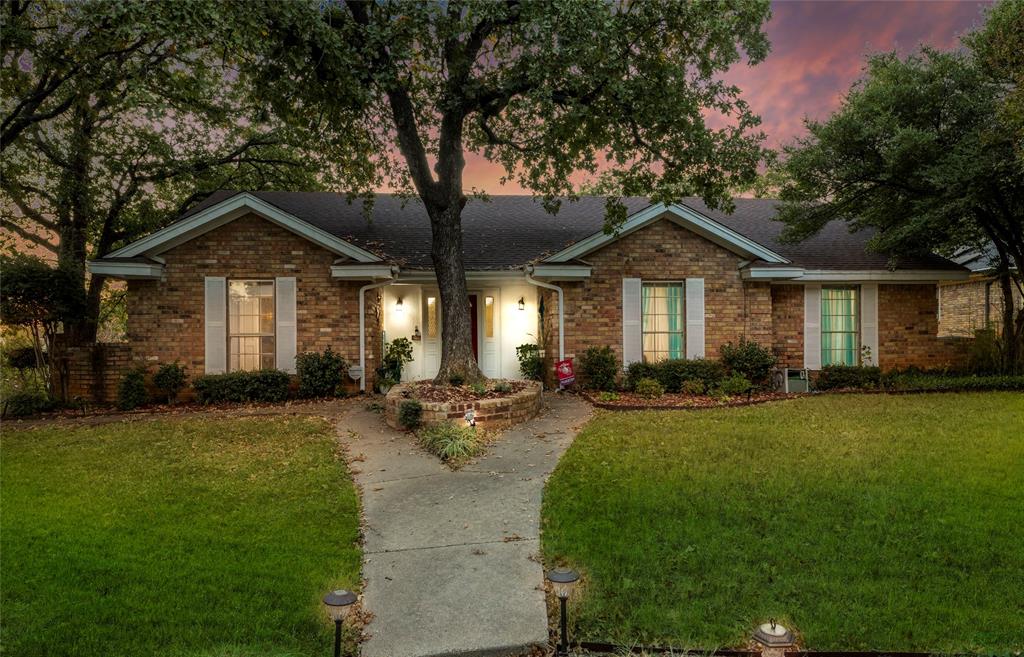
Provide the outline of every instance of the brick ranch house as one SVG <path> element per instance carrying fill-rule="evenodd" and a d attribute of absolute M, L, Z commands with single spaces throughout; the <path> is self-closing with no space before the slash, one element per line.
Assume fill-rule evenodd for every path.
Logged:
<path fill-rule="evenodd" d="M 968 279 L 942 282 L 939 288 L 939 336 L 944 337 L 971 337 L 979 330 L 991 329 L 998 334 L 1002 331 L 1004 312 L 1004 299 L 994 264 L 997 260 L 995 248 L 990 245 L 985 248 L 966 248 L 953 255 L 952 260 L 968 269 L 970 274 Z M 1024 308 L 1024 297 L 1015 285 L 1012 296 L 1017 312 Z"/>
<path fill-rule="evenodd" d="M 488 201 L 470 200 L 464 211 L 465 260 L 474 327 L 474 351 L 488 377 L 519 377 L 516 345 L 543 341 L 547 358 L 577 357 L 590 345 L 610 345 L 623 365 L 644 359 L 716 357 L 722 344 L 745 337 L 772 348 L 784 366 L 814 370 L 832 362 L 857 363 L 865 359 L 884 368 L 951 365 L 963 358 L 963 342 L 938 338 L 937 285 L 968 278 L 968 269 L 937 256 L 903 259 L 891 270 L 888 257 L 866 251 L 867 233 L 850 234 L 843 225 L 829 225 L 817 236 L 798 245 L 781 244 L 774 200 L 737 199 L 733 215 L 713 211 L 694 198 L 668 207 L 638 198 L 625 199 L 629 218 L 616 236 L 602 233 L 604 198 L 584 197 L 552 217 L 530 196 L 497 196 Z M 294 372 L 296 353 L 332 348 L 367 374 L 352 386 L 370 387 L 385 339 L 413 338 L 414 356 L 402 378 L 431 378 L 439 368 L 441 307 L 430 260 L 430 227 L 422 204 L 386 195 L 378 196 L 368 217 L 362 204 L 333 193 L 217 192 L 170 226 L 89 263 L 91 272 L 128 281 L 128 344 L 100 357 L 92 354 L 93 378 L 80 385 L 108 396 L 126 363 L 183 362 L 192 375 L 268 367 Z"/>

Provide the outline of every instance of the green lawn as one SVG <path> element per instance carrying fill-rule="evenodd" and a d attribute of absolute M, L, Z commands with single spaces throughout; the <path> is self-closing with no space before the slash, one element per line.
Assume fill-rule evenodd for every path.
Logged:
<path fill-rule="evenodd" d="M 320 596 L 329 588 L 359 586 L 358 499 L 328 423 L 318 419 L 260 418 L 119 423 L 89 428 L 4 432 L 0 446 L 2 461 L 0 531 L 3 652 L 10 655 L 151 656 L 329 655 L 333 632 L 318 604 Z"/>
<path fill-rule="evenodd" d="M 543 552 L 548 563 L 572 563 L 586 577 L 573 613 L 582 637 L 623 642 L 668 642 L 693 648 L 742 645 L 755 624 L 773 616 L 798 629 L 809 649 L 1004 652 L 1024 649 L 1024 395 L 1017 393 L 905 395 L 824 396 L 744 408 L 703 411 L 601 412 L 581 432 L 547 485 L 543 514 Z"/>

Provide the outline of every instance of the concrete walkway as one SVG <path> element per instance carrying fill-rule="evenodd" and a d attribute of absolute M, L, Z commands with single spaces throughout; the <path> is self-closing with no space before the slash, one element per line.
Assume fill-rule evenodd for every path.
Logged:
<path fill-rule="evenodd" d="M 362 651 L 363 657 L 422 657 L 438 655 L 502 655 L 524 653 L 534 644 L 546 644 L 548 638 L 542 567 L 539 561 L 539 514 L 544 481 L 591 412 L 589 406 L 576 398 L 547 394 L 545 411 L 533 420 L 503 433 L 480 460 L 454 472 L 414 445 L 413 437 L 388 429 L 379 415 L 359 407 L 338 422 L 340 438 L 349 446 L 356 482 L 362 487 L 365 522 L 363 575 L 366 581 L 364 606 L 373 616 Z"/>

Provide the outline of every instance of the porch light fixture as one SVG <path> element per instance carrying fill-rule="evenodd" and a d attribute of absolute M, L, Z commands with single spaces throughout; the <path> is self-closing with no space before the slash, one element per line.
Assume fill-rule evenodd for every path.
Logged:
<path fill-rule="evenodd" d="M 560 608 L 560 642 L 556 655 L 568 655 L 567 612 L 567 600 L 570 596 L 580 575 L 574 570 L 563 567 L 559 567 L 547 572 L 547 578 L 559 600 Z"/>
<path fill-rule="evenodd" d="M 341 646 L 342 626 L 357 599 L 356 595 L 350 591 L 341 589 L 328 592 L 323 598 L 323 603 L 328 614 L 335 624 L 334 657 L 340 657 L 341 653 Z"/>
<path fill-rule="evenodd" d="M 403 312 L 403 300 L 402 298 L 398 298 L 395 305 L 395 311 L 399 313 Z"/>
<path fill-rule="evenodd" d="M 794 634 L 788 629 L 775 621 L 772 617 L 769 622 L 761 624 L 755 631 L 753 636 L 754 640 L 766 647 L 775 648 L 792 646 L 794 643 Z"/>
<path fill-rule="evenodd" d="M 520 311 L 525 310 L 525 299 L 524 297 L 520 297 L 518 301 L 518 308 Z"/>

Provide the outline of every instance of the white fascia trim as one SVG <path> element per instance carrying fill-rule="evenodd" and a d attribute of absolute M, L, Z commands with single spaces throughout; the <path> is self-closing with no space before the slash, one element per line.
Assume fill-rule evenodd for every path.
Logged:
<path fill-rule="evenodd" d="M 969 276 L 969 272 L 965 271 L 933 270 L 904 270 L 900 271 L 856 270 L 845 271 L 833 270 L 805 270 L 802 276 L 791 280 L 795 282 L 924 282 L 932 283 L 942 280 L 966 280 Z"/>
<path fill-rule="evenodd" d="M 380 258 L 298 218 L 248 193 L 239 193 L 188 218 L 175 223 L 109 254 L 108 257 L 128 257 L 158 254 L 225 224 L 249 212 L 254 213 L 336 254 L 349 257 L 360 262 L 379 262 Z"/>
<path fill-rule="evenodd" d="M 342 266 L 336 265 L 331 266 L 330 270 L 332 278 L 346 279 L 366 279 L 387 278 L 395 276 L 399 269 L 390 265 L 368 264 Z"/>
<path fill-rule="evenodd" d="M 125 280 L 134 279 L 157 280 L 163 276 L 163 265 L 154 263 L 109 262 L 95 261 L 87 261 L 87 267 L 90 274 Z"/>
<path fill-rule="evenodd" d="M 592 272 L 592 267 L 588 266 L 574 265 L 538 264 L 532 267 L 533 276 L 545 278 L 564 280 L 580 280 L 591 277 Z"/>
<path fill-rule="evenodd" d="M 545 259 L 546 263 L 564 262 L 584 256 L 661 218 L 666 217 L 702 236 L 731 250 L 751 258 L 773 263 L 785 264 L 790 262 L 786 258 L 747 238 L 689 207 L 677 204 L 669 206 L 659 203 L 638 212 L 628 218 L 616 234 L 597 233 Z"/>
<path fill-rule="evenodd" d="M 515 280 L 522 280 L 522 270 L 480 270 L 474 271 L 470 270 L 465 272 L 465 277 L 468 282 L 499 282 Z M 402 278 L 403 282 L 430 283 L 436 282 L 436 276 L 433 270 L 402 270 Z"/>
<path fill-rule="evenodd" d="M 782 267 L 762 268 L 753 267 L 741 269 L 741 277 L 745 280 L 777 280 L 782 279 L 786 280 L 798 278 L 805 274 L 805 269 L 798 267 Z"/>

